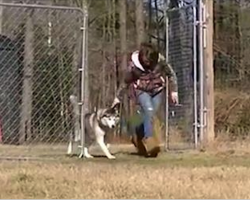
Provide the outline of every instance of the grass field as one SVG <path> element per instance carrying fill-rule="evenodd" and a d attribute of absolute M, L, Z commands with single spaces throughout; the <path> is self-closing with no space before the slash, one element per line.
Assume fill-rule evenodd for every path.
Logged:
<path fill-rule="evenodd" d="M 250 152 L 248 143 L 238 145 L 225 145 L 227 148 L 217 144 L 216 148 L 203 152 L 189 151 L 161 153 L 158 158 L 143 158 L 123 152 L 133 152 L 133 150 L 129 151 L 117 151 L 117 159 L 112 161 L 108 160 L 104 157 L 98 157 L 93 160 L 81 160 L 75 157 L 70 157 L 62 156 L 56 160 L 12 161 L 6 161 L 2 160 L 0 163 L 0 178 L 1 182 L 0 193 L 0 198 L 83 198 L 250 198 Z"/>

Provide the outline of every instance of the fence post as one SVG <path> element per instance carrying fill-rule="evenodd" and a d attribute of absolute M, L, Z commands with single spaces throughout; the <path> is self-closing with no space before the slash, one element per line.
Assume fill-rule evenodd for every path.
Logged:
<path fill-rule="evenodd" d="M 166 98 L 165 107 L 165 131 L 164 146 L 164 150 L 167 151 L 169 147 L 169 131 L 168 122 L 169 109 L 168 94 L 168 77 L 166 77 L 166 93 L 165 100 Z M 169 1 L 167 0 L 166 0 L 165 7 L 165 17 L 166 35 L 166 39 L 165 37 L 166 43 L 166 59 L 165 57 L 167 64 L 169 61 L 169 57 L 168 59 L 169 51 L 169 46 L 168 44 L 169 40 L 168 33 L 169 27 L 168 23 L 169 23 L 168 15 L 167 11 L 168 12 Z"/>
<path fill-rule="evenodd" d="M 206 43 L 204 51 L 204 69 L 205 73 L 204 86 L 205 84 L 204 99 L 206 108 L 205 109 L 205 121 L 204 140 L 204 144 L 208 144 L 213 141 L 215 136 L 214 129 L 214 80 L 213 59 L 213 1 L 209 0 L 204 0 L 205 14 L 206 20 L 205 39 L 205 43 Z"/>
<path fill-rule="evenodd" d="M 198 5 L 199 19 L 199 27 L 198 25 L 199 31 L 199 54 L 199 96 L 199 119 L 199 139 L 200 143 L 202 143 L 204 138 L 204 81 L 204 73 L 205 75 L 204 68 L 204 23 L 203 14 L 204 8 L 203 1 L 199 1 Z"/>
<path fill-rule="evenodd" d="M 193 41 L 193 70 L 194 68 L 193 74 L 194 80 L 193 78 L 194 92 L 194 144 L 196 149 L 198 145 L 198 107 L 197 100 L 198 102 L 197 87 L 197 43 L 196 39 L 197 40 L 196 36 L 197 32 L 197 17 L 196 6 L 196 2 L 194 2 L 193 5 Z"/>
<path fill-rule="evenodd" d="M 82 65 L 80 70 L 81 72 L 81 104 L 80 102 L 81 108 L 81 114 L 80 118 L 81 124 L 81 142 L 80 140 L 81 146 L 81 151 L 79 157 L 80 158 L 84 158 L 85 138 L 85 126 L 84 122 L 85 114 L 88 110 L 89 109 L 88 98 L 89 100 L 88 79 L 88 62 L 87 57 L 88 45 L 87 34 L 88 28 L 87 30 L 88 18 L 88 12 L 86 4 L 84 7 L 84 11 L 82 29 Z"/>

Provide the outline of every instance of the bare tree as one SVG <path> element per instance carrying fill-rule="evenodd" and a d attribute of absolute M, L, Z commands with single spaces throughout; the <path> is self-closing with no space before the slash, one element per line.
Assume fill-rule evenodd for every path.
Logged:
<path fill-rule="evenodd" d="M 126 53 L 127 49 L 127 37 L 126 30 L 127 32 L 126 19 L 126 11 L 127 7 L 126 4 L 126 0 L 119 0 L 120 18 L 120 46 L 122 58 L 121 65 L 122 70 L 125 71 L 126 71 L 127 67 L 127 57 Z"/>
<path fill-rule="evenodd" d="M 126 0 L 119 0 L 119 10 L 120 32 L 120 42 L 121 60 L 121 66 L 120 64 L 122 71 L 122 80 L 124 76 L 124 73 L 127 69 L 127 33 L 127 23 L 126 18 L 127 4 Z M 124 101 L 123 103 L 124 103 L 125 116 L 129 115 L 128 114 L 128 101 Z M 125 95 L 125 100 L 127 99 Z"/>
<path fill-rule="evenodd" d="M 144 29 L 144 25 L 143 6 L 144 5 L 142 0 L 136 0 L 135 2 L 135 6 L 136 12 L 135 10 L 136 16 L 136 36 L 137 34 L 136 41 L 137 47 L 139 47 L 141 42 L 143 42 L 144 38 L 144 34 L 145 30 Z"/>
<path fill-rule="evenodd" d="M 150 32 L 149 36 L 149 40 L 151 43 L 151 36 L 152 32 L 151 34 L 152 22 L 152 0 L 148 0 L 148 27 L 147 27 L 149 34 Z"/>
<path fill-rule="evenodd" d="M 158 19 L 159 21 L 158 10 L 158 4 L 157 0 L 154 0 L 155 7 L 156 11 L 155 10 L 156 14 L 156 25 L 157 39 L 157 46 L 159 49 L 160 45 L 160 34 L 159 23 Z"/>
<path fill-rule="evenodd" d="M 117 65 L 117 54 L 116 50 L 117 52 L 116 36 L 116 1 L 114 0 L 112 0 L 113 14 L 112 19 L 113 17 L 113 41 L 114 53 L 114 57 L 113 61 L 115 72 L 116 74 L 117 70 L 116 72 L 117 69 L 115 69 Z M 114 76 L 115 78 L 113 86 L 114 84 L 114 91 L 116 91 L 117 87 L 117 83 L 118 77 L 116 76 Z"/>
<path fill-rule="evenodd" d="M 32 131 L 31 129 L 32 107 L 32 95 L 33 75 L 34 57 L 34 53 L 33 42 L 34 38 L 33 21 L 33 10 L 28 9 L 27 12 L 26 24 L 25 29 L 25 36 L 24 63 L 24 69 L 23 87 L 22 100 L 21 115 L 21 119 L 19 143 L 21 144 L 25 142 L 25 137 L 27 134 L 27 140 L 28 142 L 31 138 Z"/>
<path fill-rule="evenodd" d="M 1 35 L 3 31 L 2 28 L 3 14 L 3 6 L 0 6 L 0 33 Z M 3 0 L 0 0 L 0 3 L 3 3 Z"/>

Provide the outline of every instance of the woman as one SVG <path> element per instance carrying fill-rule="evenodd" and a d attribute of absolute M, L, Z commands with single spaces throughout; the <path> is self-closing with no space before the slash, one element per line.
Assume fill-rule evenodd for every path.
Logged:
<path fill-rule="evenodd" d="M 139 50 L 133 52 L 130 58 L 129 69 L 125 76 L 124 82 L 121 85 L 117 92 L 116 98 L 114 99 L 113 106 L 120 102 L 122 99 L 124 94 L 131 85 L 133 87 L 135 96 L 137 101 L 141 108 L 143 120 L 143 136 L 142 140 L 143 144 L 146 148 L 147 155 L 157 156 L 160 150 L 159 143 L 158 145 L 153 135 L 153 119 L 161 103 L 162 98 L 163 90 L 165 86 L 165 81 L 164 77 L 168 76 L 170 87 L 170 96 L 173 103 L 178 103 L 177 80 L 176 75 L 174 71 L 170 65 L 166 62 L 164 58 L 155 48 L 152 44 L 146 43 L 142 43 Z M 132 142 L 136 145 L 139 151 L 143 151 L 136 142 L 134 136 Z"/>

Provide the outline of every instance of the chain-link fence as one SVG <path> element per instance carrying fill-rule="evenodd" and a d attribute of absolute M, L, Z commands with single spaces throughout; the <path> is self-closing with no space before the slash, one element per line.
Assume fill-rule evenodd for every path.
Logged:
<path fill-rule="evenodd" d="M 198 83 L 197 82 L 197 45 L 196 12 L 196 8 L 192 5 L 179 8 L 175 8 L 168 10 L 167 15 L 168 19 L 167 30 L 167 56 L 169 61 L 177 75 L 178 83 L 179 105 L 173 105 L 169 98 L 168 119 L 167 121 L 168 127 L 167 141 L 169 149 L 178 149 L 193 148 L 195 141 L 197 142 L 197 110 L 198 95 L 197 88 Z"/>
<path fill-rule="evenodd" d="M 1 141 L 0 150 L 0 156 L 31 156 L 62 155 L 66 153 L 67 149 L 67 143 L 73 129 L 72 118 L 72 108 L 69 101 L 70 94 L 74 94 L 80 97 L 81 89 L 81 78 L 79 70 L 83 65 L 82 52 L 84 48 L 84 30 L 83 23 L 85 16 L 81 9 L 62 7 L 54 7 L 24 4 L 0 4 L 1 9 L 0 24 L 0 88 L 0 136 Z"/>
<path fill-rule="evenodd" d="M 250 19 L 250 8 L 249 1 L 216 1 L 214 4 L 214 61 L 215 83 L 215 89 L 216 93 L 215 100 L 215 128 L 218 137 L 229 139 L 245 138 L 249 136 L 250 127 L 249 120 L 249 87 L 250 61 L 249 54 L 250 50 L 249 46 L 250 42 L 250 25 L 248 19 Z"/>
<path fill-rule="evenodd" d="M 250 18 L 249 9 L 249 5 L 243 3 L 235 3 L 224 1 L 226 2 L 216 2 L 214 7 L 214 41 L 215 75 L 215 82 L 217 88 L 222 88 L 233 87 L 246 89 L 249 78 L 248 79 L 249 69 L 249 61 L 248 57 L 249 53 L 249 30 L 250 26 L 247 20 Z"/>
<path fill-rule="evenodd" d="M 196 44 L 198 39 L 196 21 L 196 5 L 192 4 L 168 10 L 168 60 L 176 72 L 178 80 L 180 104 L 176 105 L 170 104 L 168 121 L 169 125 L 169 134 L 167 140 L 170 149 L 182 148 L 192 148 L 196 138 L 197 143 L 198 109 L 198 84 L 196 79 L 198 76 L 197 65 L 198 48 Z M 119 21 L 116 4 L 103 4 L 104 14 L 97 21 L 95 17 L 97 11 L 95 6 L 89 8 L 90 17 L 89 28 L 89 63 L 91 63 L 91 67 L 89 70 L 89 88 L 90 92 L 89 103 L 90 110 L 95 110 L 95 107 L 104 107 L 110 105 L 114 97 L 116 89 L 120 82 L 121 72 L 121 67 L 118 55 L 120 45 L 118 28 L 119 26 Z M 165 34 L 164 25 L 164 16 L 163 11 L 165 8 L 163 4 L 158 4 L 157 10 L 154 11 L 155 15 L 158 12 L 154 23 L 149 21 L 148 23 L 156 24 L 159 33 L 153 34 L 155 30 L 147 29 L 152 42 L 158 45 L 162 54 L 164 54 L 164 47 L 166 43 L 164 36 Z M 127 20 L 127 51 L 131 53 L 136 50 L 135 31 L 133 24 L 130 24 L 130 15 Z M 130 131 L 126 121 L 131 121 L 135 113 L 135 108 L 130 117 L 122 115 L 121 129 L 123 128 L 118 136 L 119 139 L 128 137 Z M 164 127 L 165 105 L 163 102 L 159 115 L 160 119 L 155 127 L 157 127 L 157 132 L 162 133 L 162 141 L 164 141 L 165 133 Z M 128 13 L 130 13 L 134 3 L 128 2 Z"/>
<path fill-rule="evenodd" d="M 87 20 L 81 10 L 76 8 L 39 6 L 35 5 L 2 4 L 0 27 L 1 33 L 0 44 L 1 48 L 0 65 L 1 69 L 0 80 L 0 111 L 1 133 L 0 156 L 52 156 L 65 155 L 67 151 L 67 143 L 72 136 L 75 121 L 69 99 L 71 94 L 77 95 L 80 101 L 92 111 L 99 107 L 105 107 L 110 105 L 114 97 L 121 78 L 120 60 L 119 21 L 117 5 L 115 1 L 102 3 L 100 9 L 105 9 L 105 13 L 97 18 L 99 1 L 94 1 L 88 8 L 90 14 L 87 27 L 83 26 Z M 170 104 L 168 110 L 168 136 L 167 141 L 170 149 L 180 149 L 193 147 L 195 136 L 197 141 L 198 111 L 198 85 L 196 81 L 198 48 L 197 47 L 196 10 L 192 5 L 168 10 L 167 45 L 167 58 L 177 74 L 180 105 L 174 105 Z M 134 24 L 128 20 L 127 25 L 128 30 L 127 37 L 127 51 L 131 52 L 136 49 Z M 122 120 L 128 116 L 122 116 L 120 135 L 114 135 L 116 139 L 129 139 L 125 129 L 126 123 Z M 164 137 L 164 119 L 156 126 Z M 162 28 L 165 20 L 161 20 L 159 28 L 159 36 L 163 37 L 165 32 Z M 157 38 L 160 40 L 161 54 L 166 43 L 165 39 Z M 87 61 L 91 64 L 86 74 L 82 68 Z M 165 104 L 162 104 L 160 115 L 162 120 L 165 115 Z M 131 1 L 128 5 L 128 11 L 132 13 L 133 8 Z M 85 81 L 80 79 L 85 73 Z M 89 47 L 86 52 L 86 39 Z M 83 96 L 83 89 L 87 96 Z"/>

